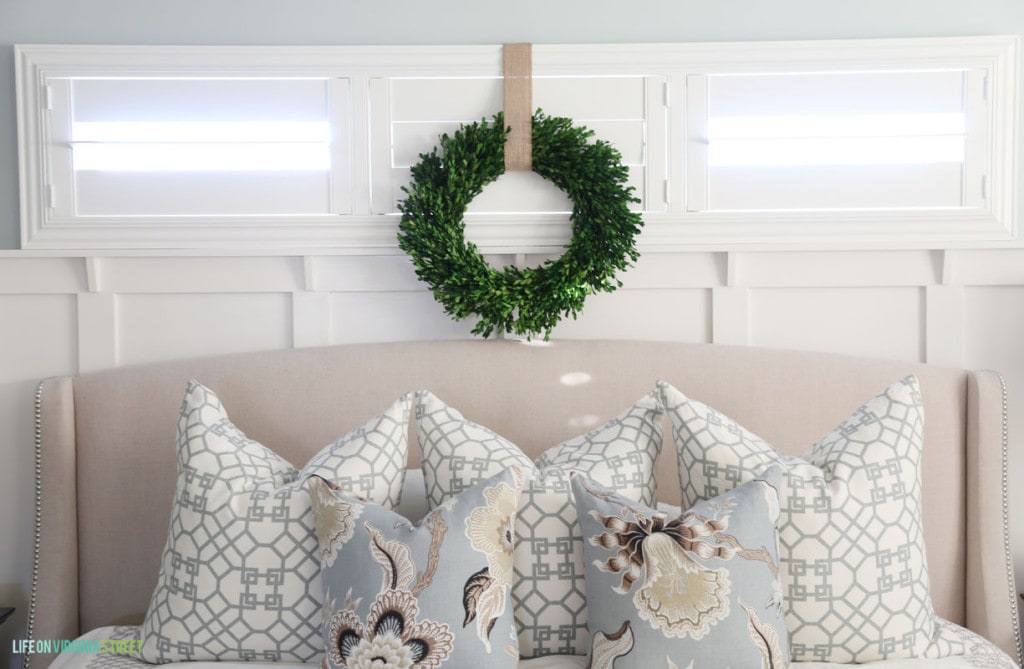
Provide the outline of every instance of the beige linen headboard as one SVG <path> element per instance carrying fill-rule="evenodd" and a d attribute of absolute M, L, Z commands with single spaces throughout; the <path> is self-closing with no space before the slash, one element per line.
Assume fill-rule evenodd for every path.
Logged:
<path fill-rule="evenodd" d="M 37 558 L 29 622 L 32 639 L 69 639 L 98 626 L 141 621 L 150 600 L 165 539 L 176 474 L 174 446 L 176 420 L 187 380 L 193 377 L 217 391 L 233 421 L 249 435 L 300 466 L 327 442 L 359 425 L 405 391 L 426 387 L 473 420 L 496 430 L 533 455 L 616 414 L 653 389 L 658 378 L 728 414 L 787 453 L 800 454 L 866 400 L 909 373 L 918 375 L 925 403 L 924 522 L 936 613 L 986 636 L 1017 659 L 1019 636 L 1007 520 L 1005 387 L 998 374 L 834 355 L 711 345 L 622 341 L 558 341 L 547 344 L 497 340 L 364 344 L 237 355 L 126 368 L 42 381 L 37 396 Z M 658 475 L 659 498 L 674 503 L 680 496 L 670 430 L 666 429 Z M 34 656 L 31 669 L 46 667 L 50 657 Z M 410 468 L 419 466 L 418 447 L 412 446 Z"/>

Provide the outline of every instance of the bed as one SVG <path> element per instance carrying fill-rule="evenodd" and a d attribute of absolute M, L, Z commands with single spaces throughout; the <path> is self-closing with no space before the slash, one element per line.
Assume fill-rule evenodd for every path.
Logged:
<path fill-rule="evenodd" d="M 176 477 L 174 433 L 183 390 L 191 378 L 215 389 L 239 428 L 291 462 L 302 463 L 337 434 L 353 429 L 400 393 L 426 387 L 472 419 L 517 443 L 531 457 L 616 413 L 663 380 L 736 419 L 786 453 L 799 454 L 868 397 L 908 374 L 918 379 L 924 404 L 923 519 L 932 601 L 938 617 L 978 634 L 1019 664 L 1021 642 L 1008 532 L 1006 387 L 997 373 L 826 354 L 711 345 L 630 341 L 534 341 L 495 340 L 379 343 L 241 354 L 122 368 L 41 381 L 36 396 L 36 537 L 28 636 L 32 639 L 73 639 L 95 632 L 130 635 L 146 614 L 164 546 Z M 664 447 L 657 468 L 659 502 L 678 506 L 681 496 L 673 448 Z M 56 658 L 52 653 L 25 655 L 26 667 L 44 669 Z M 533 660 L 536 666 L 583 666 L 581 657 Z M 408 468 L 419 469 L 419 449 L 410 447 Z M 59 666 L 75 666 L 87 659 L 62 657 Z"/>

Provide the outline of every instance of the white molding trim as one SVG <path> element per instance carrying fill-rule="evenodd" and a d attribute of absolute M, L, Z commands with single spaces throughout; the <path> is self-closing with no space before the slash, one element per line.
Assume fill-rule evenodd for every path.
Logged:
<path fill-rule="evenodd" d="M 990 216 L 939 211 L 895 214 L 843 212 L 764 212 L 748 215 L 704 213 L 686 215 L 646 213 L 638 245 L 641 250 L 655 252 L 715 246 L 750 249 L 917 248 L 1019 246 L 1018 238 Z M 293 219 L 295 218 L 210 219 L 201 223 L 183 218 L 165 218 L 164 224 L 132 225 L 101 223 L 54 222 L 38 229 L 22 245 L 29 249 L 58 251 L 188 249 L 259 251 L 290 253 L 297 249 L 331 249 L 345 253 L 376 255 L 401 253 L 397 246 L 398 214 Z M 475 214 L 466 218 L 473 225 L 474 241 L 483 253 L 558 253 L 565 244 L 568 216 L 553 214 Z"/>

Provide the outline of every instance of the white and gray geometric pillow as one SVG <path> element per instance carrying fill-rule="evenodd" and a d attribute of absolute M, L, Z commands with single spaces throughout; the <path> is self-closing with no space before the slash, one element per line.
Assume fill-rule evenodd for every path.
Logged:
<path fill-rule="evenodd" d="M 412 395 L 408 393 L 362 427 L 322 449 L 301 472 L 271 450 L 245 436 L 230 420 L 216 393 L 192 380 L 187 387 L 177 427 L 178 476 L 168 538 L 162 555 L 158 581 L 143 625 L 141 659 L 154 663 L 202 660 L 240 660 L 290 662 L 314 662 L 324 653 L 320 626 L 322 589 L 310 497 L 302 482 L 307 475 L 323 475 L 361 496 L 392 508 L 398 503 L 407 464 L 407 434 Z"/>
<path fill-rule="evenodd" d="M 505 468 L 516 464 L 534 475 L 524 492 L 516 528 L 513 591 L 520 655 L 525 658 L 551 654 L 585 655 L 589 652 L 583 547 L 568 472 L 577 471 L 618 492 L 652 506 L 656 501 L 654 468 L 662 443 L 660 420 L 662 409 L 655 390 L 620 415 L 594 430 L 553 447 L 533 462 L 514 444 L 489 429 L 468 420 L 428 391 L 417 393 L 416 417 L 428 503 L 431 509 Z"/>
<path fill-rule="evenodd" d="M 854 663 L 923 656 L 928 649 L 935 627 L 922 525 L 920 468 L 923 445 L 924 412 L 917 380 L 912 376 L 899 381 L 862 406 L 836 428 L 820 439 L 803 458 L 781 455 L 770 444 L 716 410 L 687 397 L 667 383 L 658 384 L 673 425 L 684 507 L 716 496 L 760 475 L 768 466 L 781 463 L 786 469 L 781 491 L 780 550 L 792 661 Z"/>

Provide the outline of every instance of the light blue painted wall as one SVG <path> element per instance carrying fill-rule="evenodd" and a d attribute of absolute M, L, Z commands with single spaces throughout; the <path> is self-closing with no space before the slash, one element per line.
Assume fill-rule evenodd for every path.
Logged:
<path fill-rule="evenodd" d="M 19 43 L 302 44 L 452 44 L 509 42 L 560 43 L 756 40 L 922 36 L 1024 33 L 1024 2 L 1020 0 L 619 0 L 525 0 L 503 4 L 483 0 L 136 0 L 0 0 L 0 249 L 19 248 L 16 125 L 12 45 Z"/>

